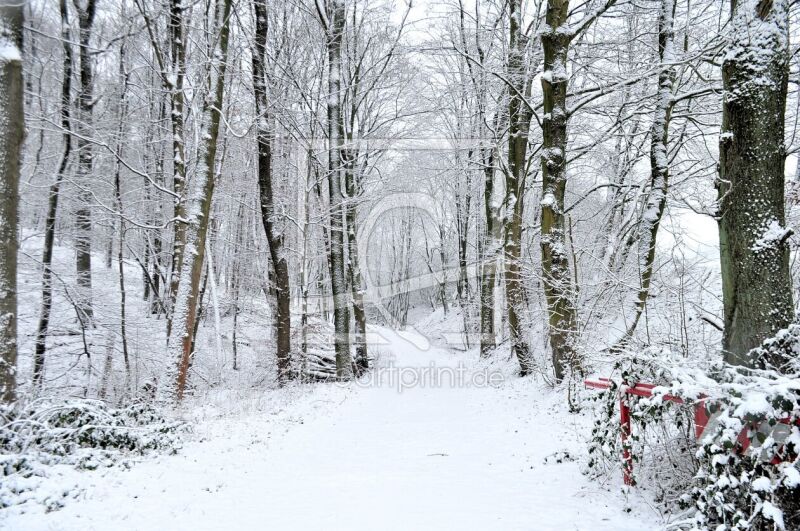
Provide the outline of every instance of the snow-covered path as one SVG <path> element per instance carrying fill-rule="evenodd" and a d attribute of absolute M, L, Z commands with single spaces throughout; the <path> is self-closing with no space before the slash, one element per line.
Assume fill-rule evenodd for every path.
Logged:
<path fill-rule="evenodd" d="M 81 474 L 86 493 L 56 513 L 13 515 L 3 524 L 13 529 L 102 530 L 342 529 L 355 530 L 401 529 L 406 530 L 490 529 L 505 530 L 635 530 L 659 528 L 656 516 L 648 511 L 625 513 L 621 494 L 606 491 L 582 476 L 575 462 L 545 464 L 545 457 L 553 452 L 580 448 L 569 416 L 564 416 L 552 397 L 530 382 L 507 382 L 500 386 L 450 385 L 452 373 L 436 373 L 430 366 L 456 368 L 457 359 L 453 353 L 437 348 L 422 349 L 394 333 L 382 330 L 388 341 L 371 385 L 322 385 L 297 391 L 287 406 L 230 419 L 206 421 L 198 431 L 198 438 L 175 456 L 164 456 L 137 464 L 131 469 Z M 400 390 L 398 381 L 410 384 L 421 376 L 426 384 Z M 430 384 L 433 373 L 443 378 L 438 387 Z M 462 383 L 472 382 L 476 372 L 469 372 Z"/>

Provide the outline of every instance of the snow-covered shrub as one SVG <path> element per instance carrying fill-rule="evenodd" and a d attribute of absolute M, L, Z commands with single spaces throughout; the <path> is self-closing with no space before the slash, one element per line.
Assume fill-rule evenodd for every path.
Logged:
<path fill-rule="evenodd" d="M 694 439 L 691 420 L 692 408 L 686 405 L 664 400 L 628 396 L 627 401 L 630 411 L 632 431 L 626 442 L 622 443 L 619 406 L 620 387 L 638 382 L 652 383 L 661 386 L 670 384 L 670 375 L 661 363 L 667 354 L 659 351 L 648 351 L 642 354 L 620 356 L 615 362 L 609 389 L 591 395 L 591 399 L 596 403 L 594 424 L 588 450 L 589 454 L 588 469 L 590 474 L 607 476 L 621 473 L 623 465 L 622 454 L 627 449 L 631 456 L 632 466 L 631 477 L 635 483 L 654 491 L 656 499 L 667 505 L 672 505 L 682 493 L 681 489 L 693 476 L 696 464 L 693 457 Z"/>
<path fill-rule="evenodd" d="M 0 508 L 24 502 L 31 498 L 30 493 L 40 485 L 37 479 L 48 476 L 48 468 L 57 465 L 69 465 L 79 469 L 95 469 L 102 466 L 110 466 L 124 460 L 131 455 L 141 455 L 153 451 L 174 453 L 181 447 L 181 435 L 188 428 L 184 423 L 165 418 L 149 404 L 137 402 L 125 408 L 111 408 L 101 401 L 85 400 L 47 401 L 40 400 L 13 408 L 0 408 Z M 47 498 L 42 500 L 50 509 L 57 509 L 60 505 Z"/>
<path fill-rule="evenodd" d="M 690 366 L 689 361 L 648 354 L 621 358 L 616 365 L 618 377 L 612 383 L 612 388 L 595 396 L 600 406 L 589 448 L 590 468 L 599 473 L 619 472 L 623 466 L 617 405 L 620 385 L 642 381 L 656 384 L 652 398 L 630 398 L 633 432 L 629 440 L 636 478 L 658 478 L 655 482 L 645 484 L 644 488 L 674 489 L 681 496 L 661 497 L 669 505 L 678 504 L 687 510 L 685 519 L 677 524 L 683 529 L 734 531 L 749 529 L 800 529 L 800 469 L 797 461 L 800 448 L 800 364 L 798 358 L 800 327 L 793 325 L 750 353 L 757 369 L 747 369 L 719 363 L 711 367 Z M 691 418 L 693 407 L 698 403 L 715 416 L 698 440 L 694 440 Z M 663 400 L 664 394 L 683 398 L 683 404 Z"/>
<path fill-rule="evenodd" d="M 800 450 L 800 365 L 798 361 L 798 347 L 800 343 L 800 325 L 791 325 L 750 353 L 758 369 L 750 370 L 728 366 L 722 366 L 715 377 L 718 382 L 716 406 L 719 410 L 720 420 L 710 433 L 704 434 L 697 454 L 700 464 L 695 483 L 684 501 L 696 507 L 694 523 L 700 529 L 728 530 L 761 529 L 800 529 L 800 471 L 798 457 Z M 752 444 L 743 452 L 740 434 L 744 429 Z"/>

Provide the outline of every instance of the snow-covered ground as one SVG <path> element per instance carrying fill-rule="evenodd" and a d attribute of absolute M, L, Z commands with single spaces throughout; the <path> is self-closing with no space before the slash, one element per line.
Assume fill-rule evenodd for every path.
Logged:
<path fill-rule="evenodd" d="M 523 380 L 485 364 L 460 365 L 464 355 L 436 347 L 425 348 L 426 340 L 418 336 L 407 339 L 387 329 L 376 329 L 386 340 L 373 373 L 359 383 L 299 385 L 267 393 L 254 407 L 241 406 L 235 415 L 209 415 L 195 428 L 195 435 L 177 455 L 147 459 L 128 469 L 117 467 L 91 472 L 70 471 L 50 479 L 57 490 L 59 481 L 78 483 L 80 494 L 59 511 L 44 513 L 41 506 L 10 508 L 0 518 L 0 527 L 18 530 L 70 530 L 361 529 L 636 530 L 661 528 L 661 518 L 633 494 L 626 500 L 615 477 L 604 487 L 581 474 L 578 462 L 560 458 L 565 451 L 579 457 L 583 453 L 581 439 L 588 433 L 587 418 L 565 414 L 563 396 L 527 379 Z M 234 411 L 238 404 L 220 404 Z M 208 405 L 204 411 L 215 411 L 218 405 Z"/>

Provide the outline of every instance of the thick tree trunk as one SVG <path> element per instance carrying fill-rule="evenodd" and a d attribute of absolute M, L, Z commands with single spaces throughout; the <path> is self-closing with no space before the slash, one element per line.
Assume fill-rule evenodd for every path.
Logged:
<path fill-rule="evenodd" d="M 62 29 L 63 64 L 61 106 L 60 110 L 64 144 L 61 158 L 54 181 L 49 190 L 48 207 L 45 222 L 45 229 L 42 259 L 42 300 L 35 342 L 34 352 L 33 375 L 32 379 L 34 388 L 38 389 L 42 383 L 46 351 L 46 343 L 52 306 L 52 262 L 56 221 L 60 190 L 69 161 L 72 148 L 71 119 L 71 93 L 73 58 L 67 0 L 60 0 L 61 25 Z"/>
<path fill-rule="evenodd" d="M 0 7 L 0 102 L 0 249 L 0 347 L 0 403 L 12 403 L 16 398 L 17 320 L 17 274 L 19 182 L 21 159 L 21 149 L 24 137 L 23 83 L 21 50 L 24 13 L 24 3 L 5 2 Z"/>
<path fill-rule="evenodd" d="M 723 86 L 723 121 L 720 141 L 719 226 L 724 312 L 723 351 L 727 362 L 739 365 L 750 365 L 749 351 L 789 324 L 793 317 L 788 238 L 790 231 L 785 228 L 784 195 L 784 120 L 789 72 L 789 0 L 750 2 L 732 0 L 729 48 L 722 66 Z"/>
<path fill-rule="evenodd" d="M 177 362 L 176 372 L 168 374 L 161 392 L 167 401 L 181 401 L 187 381 L 191 358 L 200 282 L 204 263 L 205 243 L 209 222 L 216 175 L 215 164 L 223 101 L 230 29 L 231 0 L 225 0 L 221 4 L 221 11 L 216 18 L 220 27 L 218 60 L 216 64 L 217 75 L 213 100 L 205 102 L 202 115 L 201 137 L 204 141 L 199 158 L 199 166 L 187 207 L 187 234 L 184 260 L 181 268 L 179 286 L 174 309 L 172 327 L 168 342 L 168 349 L 171 359 Z"/>
<path fill-rule="evenodd" d="M 329 134 L 329 158 L 328 177 L 330 220 L 330 237 L 329 262 L 334 309 L 335 344 L 337 378 L 344 380 L 353 379 L 353 364 L 350 350 L 349 317 L 350 298 L 347 286 L 347 275 L 345 257 L 344 199 L 342 192 L 342 168 L 343 142 L 341 112 L 341 50 L 345 19 L 344 2 L 340 0 L 331 0 L 328 12 L 325 16 L 327 34 L 326 41 L 328 56 L 328 88 L 327 115 Z"/>
<path fill-rule="evenodd" d="M 530 85 L 526 75 L 525 54 L 526 44 L 521 25 L 522 9 L 522 0 L 509 0 L 510 38 L 508 56 L 508 74 L 509 82 L 512 86 L 509 97 L 509 131 L 508 170 L 506 174 L 506 188 L 505 211 L 506 220 L 505 249 L 505 273 L 508 319 L 511 345 L 520 365 L 520 373 L 527 376 L 533 369 L 531 354 L 525 335 L 527 331 L 522 323 L 522 315 L 525 310 L 524 284 L 521 275 L 521 250 L 522 220 L 529 127 L 531 115 L 523 100 Z"/>
<path fill-rule="evenodd" d="M 91 182 L 93 166 L 92 144 L 89 140 L 92 136 L 93 82 L 94 75 L 90 47 L 90 38 L 96 10 L 96 0 L 86 0 L 86 6 L 82 6 L 80 0 L 72 0 L 78 13 L 80 46 L 79 51 L 80 65 L 77 132 L 78 168 L 76 180 L 80 188 L 78 195 L 78 208 L 76 212 L 76 235 L 75 239 L 77 282 L 77 304 L 85 325 L 91 325 L 93 321 L 91 255 L 92 251 Z"/>
<path fill-rule="evenodd" d="M 576 323 L 575 290 L 567 252 L 567 240 L 565 231 L 564 202 L 567 178 L 566 165 L 567 133 L 567 122 L 568 118 L 566 104 L 568 78 L 567 69 L 567 60 L 569 45 L 572 35 L 564 30 L 569 12 L 569 0 L 548 0 L 546 16 L 547 31 L 542 33 L 542 43 L 544 54 L 544 71 L 541 78 L 544 99 L 542 169 L 543 186 L 541 219 L 542 278 L 548 309 L 548 330 L 556 381 L 563 379 L 567 365 L 577 369 L 581 366 L 575 348 Z"/>
<path fill-rule="evenodd" d="M 255 47 L 252 54 L 253 80 L 257 118 L 256 130 L 258 154 L 258 175 L 262 220 L 266 235 L 275 276 L 276 329 L 278 373 L 279 382 L 284 382 L 290 377 L 291 359 L 291 298 L 288 261 L 285 255 L 283 235 L 276 225 L 276 200 L 274 196 L 272 156 L 272 145 L 273 133 L 270 128 L 268 99 L 266 83 L 264 60 L 266 49 L 268 27 L 267 10 L 265 4 L 257 0 L 253 4 L 256 18 L 255 35 Z"/>

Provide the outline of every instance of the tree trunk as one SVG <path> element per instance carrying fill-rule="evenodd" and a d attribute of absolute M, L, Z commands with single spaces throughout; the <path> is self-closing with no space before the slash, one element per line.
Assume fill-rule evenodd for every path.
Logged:
<path fill-rule="evenodd" d="M 328 14 L 322 14 L 326 27 L 326 44 L 328 55 L 328 87 L 327 116 L 329 132 L 329 163 L 328 172 L 330 220 L 330 241 L 329 262 L 334 309 L 335 344 L 337 378 L 344 380 L 352 379 L 353 372 L 349 333 L 349 309 L 350 303 L 347 285 L 347 276 L 345 254 L 344 200 L 341 187 L 343 144 L 341 112 L 341 50 L 345 19 L 344 2 L 340 0 L 330 0 Z"/>
<path fill-rule="evenodd" d="M 284 251 L 284 235 L 276 226 L 276 202 L 274 191 L 272 157 L 273 134 L 268 117 L 269 107 L 264 60 L 266 49 L 268 26 L 267 10 L 265 4 L 257 0 L 253 4 L 256 18 L 255 35 L 255 47 L 252 54 L 253 81 L 257 119 L 256 131 L 258 154 L 258 179 L 262 219 L 269 247 L 271 262 L 275 275 L 276 336 L 277 350 L 278 380 L 282 384 L 290 378 L 291 360 L 291 298 L 288 261 Z"/>
<path fill-rule="evenodd" d="M 200 287 L 196 305 L 197 309 L 193 327 L 190 352 L 194 353 L 196 349 L 196 343 L 198 338 L 199 326 L 204 317 L 205 299 L 205 295 L 207 290 L 209 278 L 208 264 L 206 264 L 205 270 Z M 191 368 L 194 356 L 190 357 L 188 368 Z"/>
<path fill-rule="evenodd" d="M 566 102 L 568 78 L 567 71 L 567 55 L 572 34 L 564 31 L 569 13 L 568 0 L 548 0 L 546 18 L 547 30 L 541 34 L 544 54 L 544 71 L 541 78 L 544 99 L 542 124 L 543 132 L 542 176 L 543 183 L 541 222 L 542 278 L 548 309 L 548 329 L 556 381 L 563 379 L 566 367 L 579 368 L 580 364 L 575 349 L 576 317 L 574 284 L 568 258 L 564 213 L 564 202 L 566 186 L 567 111 Z"/>
<path fill-rule="evenodd" d="M 61 25 L 62 29 L 63 64 L 61 106 L 60 110 L 64 144 L 61 158 L 54 181 L 49 191 L 42 258 L 42 300 L 35 342 L 32 382 L 35 389 L 40 388 L 42 383 L 46 350 L 46 342 L 52 305 L 52 260 L 60 189 L 69 161 L 72 148 L 71 119 L 71 93 L 73 58 L 67 0 L 60 0 Z"/>
<path fill-rule="evenodd" d="M 355 346 L 355 365 L 359 376 L 369 369 L 369 365 L 366 340 L 366 317 L 363 294 L 363 284 L 360 269 L 356 229 L 357 219 L 356 199 L 359 194 L 360 187 L 358 183 L 357 166 L 356 162 L 358 158 L 353 149 L 348 149 L 346 155 L 345 176 L 346 190 L 348 201 L 346 208 L 346 220 L 348 239 L 348 270 L 351 289 L 355 327 L 353 339 Z"/>
<path fill-rule="evenodd" d="M 78 13 L 79 29 L 80 87 L 78 101 L 77 147 L 78 151 L 78 168 L 76 180 L 80 188 L 78 195 L 79 206 L 76 212 L 76 236 L 75 240 L 77 281 L 77 305 L 84 321 L 89 327 L 93 323 L 91 254 L 92 250 L 91 185 L 90 180 L 92 176 L 93 162 L 92 144 L 89 140 L 93 134 L 91 128 L 93 103 L 93 68 L 90 50 L 90 38 L 96 10 L 96 0 L 87 0 L 84 8 L 81 4 L 81 0 L 72 0 Z"/>
<path fill-rule="evenodd" d="M 168 342 L 168 351 L 172 360 L 177 362 L 176 373 L 169 374 L 161 392 L 168 401 L 181 401 L 185 389 L 192 353 L 193 333 L 196 316 L 199 287 L 204 263 L 205 243 L 209 222 L 216 175 L 215 166 L 217 146 L 223 102 L 225 74 L 227 65 L 230 28 L 231 0 L 224 0 L 216 21 L 220 28 L 216 83 L 213 100 L 205 102 L 202 114 L 202 130 L 200 138 L 204 140 L 199 158 L 198 170 L 187 206 L 187 229 L 185 255 L 180 273 L 179 286 L 174 309 L 172 327 Z"/>
<path fill-rule="evenodd" d="M 165 296 L 162 292 L 162 279 L 166 285 L 165 274 L 165 267 L 163 263 L 162 253 L 163 243 L 161 232 L 157 230 L 152 233 L 151 265 L 152 263 L 152 285 L 150 303 L 150 313 L 154 315 L 158 315 L 165 312 Z M 164 160 L 165 150 L 162 143 L 159 142 L 159 148 L 155 154 L 156 158 L 155 169 L 155 181 L 157 185 L 163 186 L 165 181 L 164 174 Z M 163 223 L 162 206 L 162 201 L 157 197 L 154 215 L 154 219 L 156 223 Z M 164 102 L 159 102 L 159 123 L 163 122 L 165 111 L 165 106 Z"/>
<path fill-rule="evenodd" d="M 123 85 L 120 104 L 118 133 L 116 149 L 116 158 L 114 178 L 114 190 L 119 220 L 118 221 L 118 276 L 120 295 L 120 330 L 124 364 L 126 373 L 125 392 L 129 392 L 130 365 L 126 328 L 126 296 L 124 268 L 125 222 L 123 207 L 121 183 L 121 170 L 119 161 L 122 155 L 124 127 L 127 112 L 126 93 L 128 88 L 129 76 L 125 70 L 124 41 L 120 49 L 120 57 L 119 70 Z"/>
<path fill-rule="evenodd" d="M 302 299 L 301 306 L 301 350 L 305 360 L 308 348 L 308 320 L 309 308 L 308 304 L 309 294 L 309 285 L 311 281 L 309 274 L 309 269 L 310 261 L 308 258 L 309 249 L 310 215 L 311 204 L 310 197 L 312 190 L 316 188 L 317 184 L 316 174 L 313 156 L 312 148 L 308 146 L 306 154 L 307 171 L 305 184 L 303 192 L 304 219 L 302 233 L 302 248 L 300 282 L 301 295 Z"/>
<path fill-rule="evenodd" d="M 519 362 L 521 375 L 528 375 L 533 369 L 530 349 L 525 336 L 527 332 L 522 325 L 522 314 L 525 309 L 524 285 L 521 276 L 521 246 L 522 224 L 529 126 L 531 115 L 523 100 L 530 85 L 527 79 L 525 60 L 526 41 L 521 28 L 522 0 L 509 0 L 510 38 L 508 57 L 508 78 L 512 87 L 509 98 L 509 131 L 508 170 L 506 174 L 506 187 L 505 210 L 506 219 L 505 250 L 505 274 L 508 318 L 511 346 Z"/>
<path fill-rule="evenodd" d="M 494 163 L 494 149 L 488 151 L 484 164 L 484 200 L 485 226 L 483 262 L 480 281 L 480 352 L 482 357 L 488 357 L 490 352 L 496 347 L 494 318 L 495 310 L 495 289 L 497 273 L 498 252 L 502 244 L 501 239 L 501 226 L 496 205 L 494 205 L 494 180 L 495 176 Z"/>
<path fill-rule="evenodd" d="M 724 312 L 723 350 L 726 362 L 738 365 L 751 365 L 749 351 L 790 323 L 793 316 L 788 239 L 791 232 L 785 228 L 784 195 L 784 121 L 789 71 L 789 0 L 750 2 L 732 0 L 729 49 L 722 66 L 723 86 L 723 119 L 720 143 L 719 209 L 718 213 Z"/>
<path fill-rule="evenodd" d="M 170 40 L 171 74 L 166 77 L 166 84 L 170 94 L 171 112 L 173 167 L 173 191 L 175 195 L 173 209 L 173 240 L 172 259 L 169 282 L 169 316 L 167 320 L 167 336 L 171 334 L 172 318 L 171 311 L 174 307 L 177 295 L 186 244 L 186 175 L 184 111 L 185 101 L 184 83 L 186 71 L 186 55 L 182 0 L 170 0 L 168 35 Z"/>
<path fill-rule="evenodd" d="M 471 181 L 471 169 L 467 167 L 466 174 L 465 192 L 462 200 L 457 189 L 455 195 L 456 219 L 457 237 L 458 243 L 457 247 L 459 270 L 457 282 L 457 294 L 462 312 L 463 336 L 466 348 L 471 348 L 470 339 L 470 286 L 467 272 L 468 250 L 468 238 L 472 188 Z M 468 155 L 467 165 L 471 158 L 471 151 Z"/>
<path fill-rule="evenodd" d="M 17 274 L 19 183 L 22 145 L 24 137 L 23 83 L 21 54 L 24 13 L 24 3 L 5 3 L 0 8 L 0 39 L 3 43 L 3 48 L 0 52 L 0 246 L 3 250 L 0 254 L 0 403 L 11 404 L 16 398 L 17 320 Z"/>
<path fill-rule="evenodd" d="M 640 284 L 633 321 L 629 325 L 623 338 L 615 347 L 619 349 L 631 338 L 645 309 L 649 295 L 655 261 L 656 241 L 660 223 L 666 206 L 669 178 L 668 156 L 670 115 L 672 107 L 673 87 L 676 71 L 674 64 L 674 24 L 675 0 L 662 0 L 658 34 L 658 45 L 660 68 L 657 97 L 650 134 L 650 190 L 642 220 L 639 239 Z"/>
<path fill-rule="evenodd" d="M 446 228 L 442 220 L 438 225 L 439 245 L 439 254 L 442 277 L 439 283 L 440 285 L 440 295 L 442 303 L 444 315 L 447 315 L 449 311 L 447 284 L 448 281 L 447 276 L 447 253 L 445 252 Z"/>

